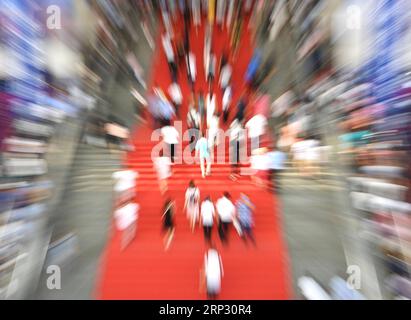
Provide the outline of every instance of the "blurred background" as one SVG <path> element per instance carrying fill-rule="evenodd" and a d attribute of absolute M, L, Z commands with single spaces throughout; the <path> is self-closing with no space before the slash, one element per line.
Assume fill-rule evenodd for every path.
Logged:
<path fill-rule="evenodd" d="M 262 88 L 270 97 L 269 125 L 275 142 L 287 155 L 286 166 L 278 175 L 280 189 L 277 193 L 281 205 L 283 229 L 288 248 L 295 298 L 370 299 L 411 299 L 410 133 L 411 79 L 411 2 L 407 0 L 255 0 L 250 2 L 252 13 L 250 27 L 263 61 L 274 62 L 275 70 L 264 77 Z M 145 121 L 146 93 L 161 17 L 161 4 L 167 2 L 170 9 L 176 1 L 98 0 L 0 0 L 0 299 L 92 299 L 101 254 L 107 242 L 114 200 L 112 174 L 122 168 L 123 155 L 133 148 L 128 139 L 134 128 Z M 48 290 L 46 283 L 49 265 L 62 266 L 62 290 Z M 343 289 L 351 266 L 358 266 L 361 271 L 361 288 L 354 293 Z"/>

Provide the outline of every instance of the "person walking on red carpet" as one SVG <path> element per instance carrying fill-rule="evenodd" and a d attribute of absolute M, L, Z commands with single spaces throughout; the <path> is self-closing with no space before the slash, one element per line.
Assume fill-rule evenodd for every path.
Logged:
<path fill-rule="evenodd" d="M 171 178 L 171 171 L 170 167 L 171 165 L 171 161 L 169 157 L 165 156 L 164 155 L 163 150 L 161 150 L 160 153 L 159 157 L 156 157 L 153 162 L 154 162 L 154 166 L 156 170 L 159 182 L 160 190 L 161 193 L 163 194 L 167 191 L 168 187 L 167 181 L 170 176 Z"/>
<path fill-rule="evenodd" d="M 207 73 L 207 82 L 209 86 L 210 87 L 211 87 L 214 81 L 215 76 L 216 72 L 216 68 L 217 60 L 216 55 L 211 51 L 209 56 L 209 60 L 207 66 L 208 66 Z"/>
<path fill-rule="evenodd" d="M 241 192 L 240 198 L 236 201 L 236 220 L 239 224 L 241 229 L 241 234 L 242 238 L 246 243 L 249 239 L 255 246 L 255 239 L 253 231 L 254 223 L 253 214 L 253 210 L 255 210 L 255 207 L 251 201 L 248 196 Z"/>
<path fill-rule="evenodd" d="M 246 108 L 248 103 L 247 98 L 245 95 L 242 95 L 237 105 L 237 111 L 235 117 L 238 121 L 238 122 L 242 123 L 244 119 L 245 115 Z"/>
<path fill-rule="evenodd" d="M 167 251 L 169 248 L 173 239 L 175 230 L 174 215 L 175 207 L 175 203 L 170 197 L 165 203 L 163 210 L 162 218 L 163 222 L 163 231 L 166 233 L 163 241 L 164 243 L 165 250 Z"/>
<path fill-rule="evenodd" d="M 200 125 L 201 121 L 200 116 L 196 109 L 195 104 L 194 95 L 192 95 L 190 100 L 188 113 L 187 114 L 187 123 L 190 140 L 190 152 L 192 152 L 195 148 L 195 146 L 199 138 Z"/>
<path fill-rule="evenodd" d="M 170 15 L 167 9 L 167 5 L 165 0 L 161 0 L 160 3 L 160 7 L 162 15 L 163 21 L 163 23 L 168 32 L 172 38 L 174 37 L 174 33 L 171 18 L 170 20 Z"/>
<path fill-rule="evenodd" d="M 192 92 L 194 92 L 194 87 L 196 79 L 197 70 L 196 65 L 196 58 L 193 52 L 189 52 L 189 53 L 187 56 L 187 64 L 188 78 Z"/>
<path fill-rule="evenodd" d="M 202 133 L 200 133 L 201 137 L 200 138 L 197 142 L 195 149 L 196 149 L 196 158 L 198 158 L 199 156 L 200 162 L 200 166 L 202 174 L 203 179 L 204 178 L 209 175 L 210 175 L 211 171 L 211 158 L 207 140 Z M 205 169 L 205 165 L 207 165 L 207 169 Z"/>
<path fill-rule="evenodd" d="M 201 272 L 202 277 L 201 281 L 202 285 L 205 282 L 207 293 L 207 298 L 213 300 L 217 298 L 221 290 L 221 280 L 224 275 L 224 271 L 221 257 L 217 250 L 212 247 L 206 253 L 204 259 L 204 266 Z"/>
<path fill-rule="evenodd" d="M 212 44 L 212 33 L 211 29 L 207 28 L 205 32 L 204 45 L 203 53 L 204 71 L 205 79 L 207 82 L 208 78 L 208 73 L 210 61 L 210 57 Z"/>
<path fill-rule="evenodd" d="M 201 205 L 201 222 L 203 227 L 204 233 L 204 235 L 206 242 L 211 243 L 212 231 L 215 215 L 215 208 L 210 196 L 207 196 Z"/>
<path fill-rule="evenodd" d="M 179 115 L 179 111 L 181 106 L 183 102 L 183 98 L 180 86 L 179 85 L 177 82 L 173 82 L 168 88 L 168 92 L 170 96 L 172 102 L 175 108 L 175 112 L 178 117 Z"/>
<path fill-rule="evenodd" d="M 231 200 L 231 196 L 228 192 L 224 192 L 223 196 L 217 201 L 216 205 L 219 221 L 219 229 L 220 237 L 223 243 L 228 242 L 228 235 L 230 226 L 232 223 L 236 212 L 235 207 Z"/>
<path fill-rule="evenodd" d="M 194 231 L 195 225 L 199 217 L 200 195 L 200 190 L 195 184 L 193 180 L 191 180 L 185 194 L 185 199 L 184 210 L 186 210 L 187 216 L 189 220 L 192 232 Z"/>
<path fill-rule="evenodd" d="M 261 64 L 262 60 L 262 54 L 261 49 L 257 48 L 254 53 L 248 65 L 245 75 L 244 79 L 248 87 L 251 88 L 253 80 Z"/>
<path fill-rule="evenodd" d="M 175 112 L 173 107 L 166 97 L 163 91 L 157 87 L 153 87 L 153 94 L 150 94 L 148 98 L 149 106 L 149 111 L 153 117 L 154 122 L 153 124 L 153 128 L 157 129 L 158 126 L 163 126 L 167 123 L 169 123 L 171 119 L 175 116 Z"/>
<path fill-rule="evenodd" d="M 198 112 L 200 119 L 200 130 L 203 130 L 204 120 L 206 112 L 206 109 L 204 96 L 203 91 L 200 90 L 198 98 Z"/>
<path fill-rule="evenodd" d="M 218 70 L 221 75 L 221 72 L 223 68 L 227 63 L 228 65 L 229 59 L 229 54 L 227 50 L 228 49 L 224 49 L 224 50 L 221 56 L 220 63 Z"/>
<path fill-rule="evenodd" d="M 163 142 L 165 143 L 167 151 L 172 163 L 174 163 L 175 159 L 175 151 L 176 147 L 179 142 L 179 133 L 175 127 L 171 125 L 166 125 L 168 126 L 164 126 L 161 130 L 161 134 L 163 138 Z"/>
<path fill-rule="evenodd" d="M 208 147 L 211 155 L 211 159 L 213 162 L 214 158 L 214 147 L 219 144 L 219 130 L 220 114 L 218 113 L 213 115 L 210 121 L 208 129 Z"/>
<path fill-rule="evenodd" d="M 229 108 L 232 98 L 232 89 L 230 84 L 224 91 L 222 101 L 223 118 L 223 122 L 226 123 L 227 123 L 229 116 L 229 112 L 230 112 Z"/>
<path fill-rule="evenodd" d="M 213 116 L 216 110 L 216 96 L 211 87 L 211 89 L 208 95 L 207 93 L 206 100 L 206 122 L 207 128 L 209 128 Z"/>
<path fill-rule="evenodd" d="M 166 56 L 170 71 L 172 80 L 177 82 L 177 66 L 175 57 L 174 48 L 173 48 L 170 36 L 168 33 L 166 33 L 162 35 L 162 43 L 164 51 Z"/>
<path fill-rule="evenodd" d="M 239 170 L 240 162 L 240 153 L 241 149 L 240 149 L 244 142 L 245 138 L 245 133 L 244 135 L 245 130 L 240 122 L 236 118 L 231 124 L 229 129 L 230 139 L 230 150 L 229 152 L 231 165 L 231 169 L 230 180 L 236 181 L 240 174 L 240 168 Z"/>
<path fill-rule="evenodd" d="M 227 87 L 229 86 L 231 80 L 232 74 L 232 70 L 233 72 L 232 66 L 228 63 L 226 63 L 222 68 L 220 74 L 220 78 L 219 82 L 221 90 L 224 92 Z"/>

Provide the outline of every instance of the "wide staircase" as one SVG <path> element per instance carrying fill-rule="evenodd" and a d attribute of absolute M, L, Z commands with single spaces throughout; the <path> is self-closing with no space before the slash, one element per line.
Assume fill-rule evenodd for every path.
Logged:
<path fill-rule="evenodd" d="M 96 294 L 98 298 L 109 299 L 205 299 L 205 292 L 200 287 L 200 269 L 208 246 L 204 239 L 202 230 L 199 226 L 192 232 L 183 209 L 185 192 L 190 180 L 194 180 L 200 190 L 202 200 L 209 194 L 214 202 L 226 191 L 230 192 L 235 202 L 242 192 L 246 193 L 255 205 L 255 233 L 257 246 L 244 243 L 235 230 L 231 229 L 229 245 L 225 246 L 220 241 L 216 227 L 213 228 L 212 241 L 222 255 L 225 273 L 220 299 L 284 299 L 290 296 L 289 286 L 288 265 L 278 219 L 278 210 L 274 197 L 269 193 L 253 185 L 249 176 L 242 176 L 236 181 L 230 180 L 231 166 L 228 160 L 228 141 L 226 142 L 225 163 L 213 164 L 211 176 L 202 179 L 199 164 L 175 164 L 172 169 L 174 175 L 168 180 L 169 190 L 163 197 L 160 192 L 157 177 L 151 157 L 152 150 L 158 142 L 150 141 L 146 128 L 135 133 L 134 150 L 128 154 L 125 166 L 138 171 L 136 200 L 140 206 L 136 238 L 123 252 L 121 248 L 121 232 L 117 231 L 113 225 L 113 233 L 102 262 L 101 280 L 98 284 Z M 176 202 L 175 219 L 176 229 L 173 241 L 169 249 L 165 250 L 161 228 L 162 207 L 169 196 Z M 177 148 L 177 159 L 188 143 L 183 143 L 182 149 Z M 250 166 L 247 163 L 240 166 L 246 169 Z"/>

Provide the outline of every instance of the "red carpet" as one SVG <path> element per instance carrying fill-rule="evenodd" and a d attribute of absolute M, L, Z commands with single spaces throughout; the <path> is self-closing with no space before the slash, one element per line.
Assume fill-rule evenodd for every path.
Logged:
<path fill-rule="evenodd" d="M 215 202 L 221 196 L 223 191 L 229 191 L 236 201 L 241 191 L 247 193 L 256 206 L 255 217 L 255 232 L 257 247 L 246 246 L 232 228 L 228 247 L 222 247 L 215 228 L 213 232 L 213 238 L 222 257 L 225 275 L 222 281 L 222 290 L 219 299 L 291 299 L 287 254 L 282 238 L 280 211 L 277 203 L 272 195 L 252 185 L 249 177 L 244 177 L 233 183 L 229 178 L 230 168 L 229 164 L 217 164 L 212 167 L 212 176 L 202 180 L 199 165 L 175 165 L 173 177 L 169 181 L 170 194 L 177 204 L 175 237 L 168 252 L 164 251 L 161 229 L 161 217 L 164 200 L 160 193 L 156 176 L 150 157 L 151 149 L 157 143 L 150 141 L 151 129 L 145 126 L 137 129 L 134 135 L 134 144 L 137 149 L 127 155 L 126 166 L 137 170 L 140 176 L 137 182 L 137 201 L 141 206 L 136 237 L 131 245 L 124 251 L 120 252 L 120 234 L 113 228 L 101 265 L 101 271 L 96 290 L 96 298 L 101 299 L 206 299 L 206 293 L 199 290 L 199 273 L 206 249 L 202 229 L 198 228 L 193 235 L 189 229 L 185 213 L 183 213 L 184 195 L 189 180 L 194 179 L 200 190 L 202 199 L 209 194 Z M 252 52 L 249 32 L 245 29 L 242 36 L 240 53 L 234 65 L 233 87 L 235 91 L 234 102 L 241 95 L 243 76 Z M 203 66 L 204 23 L 197 33 L 191 30 L 190 46 L 197 59 L 197 76 L 196 91 L 203 89 L 207 94 Z M 161 86 L 166 93 L 170 78 L 165 56 L 159 41 L 157 41 L 151 83 Z M 214 41 L 213 46 L 218 58 L 228 42 L 227 31 L 214 30 Z M 179 79 L 186 104 L 190 93 L 185 70 L 180 70 Z M 221 94 L 217 100 L 220 109 Z M 188 109 L 184 104 L 183 111 Z"/>

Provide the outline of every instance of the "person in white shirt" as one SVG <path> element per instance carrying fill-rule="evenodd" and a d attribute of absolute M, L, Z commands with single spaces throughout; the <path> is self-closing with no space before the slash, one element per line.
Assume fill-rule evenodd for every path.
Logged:
<path fill-rule="evenodd" d="M 208 299 L 216 299 L 221 290 L 221 279 L 224 275 L 222 260 L 220 255 L 216 249 L 210 248 L 205 255 L 204 262 L 204 279 L 206 284 L 207 294 Z"/>
<path fill-rule="evenodd" d="M 247 122 L 246 127 L 248 131 L 248 135 L 251 140 L 251 149 L 252 151 L 259 148 L 260 146 L 259 147 L 260 138 L 265 134 L 267 125 L 267 120 L 265 116 L 261 114 L 258 114 L 253 117 Z"/>
<path fill-rule="evenodd" d="M 216 206 L 219 219 L 219 230 L 221 239 L 224 243 L 228 241 L 228 237 L 229 227 L 232 223 L 236 212 L 235 207 L 231 200 L 231 196 L 228 192 L 224 192 L 224 195 L 217 201 Z"/>
<path fill-rule="evenodd" d="M 219 121 L 220 115 L 218 114 L 214 114 L 211 119 L 209 124 L 208 133 L 208 145 L 211 153 L 211 157 L 213 160 L 214 152 L 214 145 L 218 145 L 219 141 L 218 141 Z"/>
<path fill-rule="evenodd" d="M 159 180 L 160 190 L 163 195 L 168 190 L 167 180 L 171 175 L 171 161 L 169 157 L 164 156 L 163 151 L 160 151 L 160 155 L 153 160 L 154 166 L 156 170 L 158 179 Z"/>
<path fill-rule="evenodd" d="M 177 116 L 179 115 L 179 109 L 182 104 L 183 100 L 183 98 L 181 90 L 179 85 L 177 82 L 173 82 L 168 88 L 168 92 L 174 105 Z"/>
<path fill-rule="evenodd" d="M 190 52 L 187 57 L 187 65 L 188 77 L 191 87 L 191 88 L 194 93 L 194 86 L 196 79 L 196 58 L 193 52 Z"/>
<path fill-rule="evenodd" d="M 203 227 L 205 240 L 210 243 L 211 243 L 212 228 L 214 223 L 215 211 L 214 205 L 211 200 L 211 196 L 207 196 L 201 205 L 201 222 Z"/>
<path fill-rule="evenodd" d="M 191 180 L 189 186 L 186 191 L 185 196 L 185 200 L 184 209 L 186 210 L 187 216 L 190 222 L 190 226 L 193 233 L 196 222 L 199 218 L 200 191 L 199 189 L 195 184 L 193 180 Z"/>
<path fill-rule="evenodd" d="M 172 163 L 174 163 L 175 153 L 175 148 L 176 146 L 179 142 L 179 133 L 175 127 L 170 125 L 166 126 L 161 129 L 161 134 L 163 138 L 163 142 L 167 145 L 167 149 Z"/>
<path fill-rule="evenodd" d="M 232 98 L 232 89 L 230 85 L 225 88 L 222 100 L 223 119 L 223 120 L 225 124 L 228 120 L 229 114 L 229 106 L 231 102 Z"/>
<path fill-rule="evenodd" d="M 220 75 L 220 81 L 219 81 L 221 89 L 224 91 L 228 86 L 231 80 L 232 74 L 232 68 L 230 64 L 228 63 L 222 67 L 222 69 Z"/>
<path fill-rule="evenodd" d="M 215 112 L 216 108 L 216 95 L 215 95 L 212 90 L 206 97 L 206 116 L 207 128 L 211 127 L 210 126 L 211 120 Z"/>
<path fill-rule="evenodd" d="M 166 33 L 162 35 L 162 43 L 163 47 L 167 60 L 171 74 L 173 81 L 177 81 L 177 67 L 175 59 L 175 55 L 170 36 L 168 33 Z"/>

